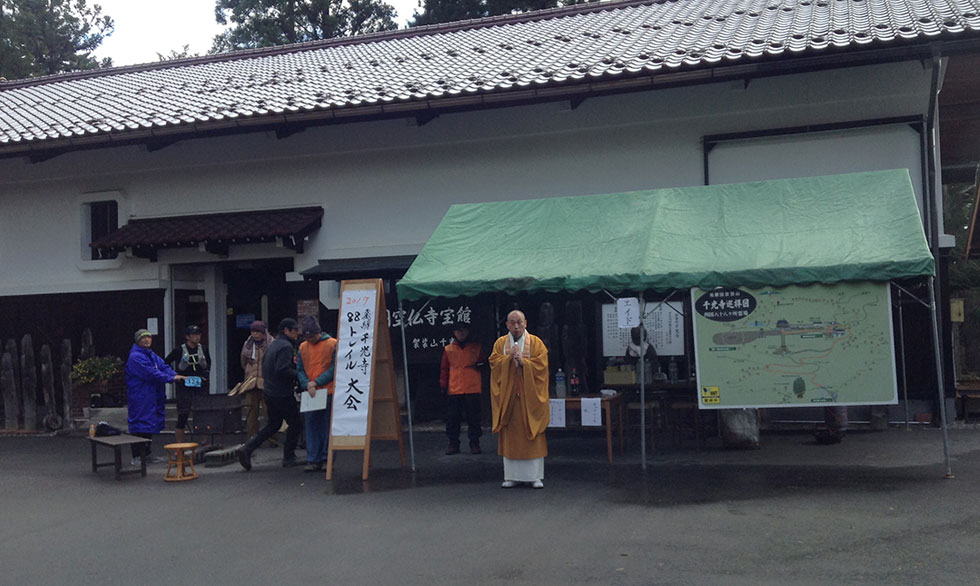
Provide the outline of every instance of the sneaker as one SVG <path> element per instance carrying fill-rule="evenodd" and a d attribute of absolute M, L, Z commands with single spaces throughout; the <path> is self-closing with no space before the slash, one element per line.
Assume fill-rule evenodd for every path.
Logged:
<path fill-rule="evenodd" d="M 543 481 L 541 480 L 537 480 L 532 483 L 532 488 L 537 489 L 542 489 L 544 488 Z"/>
<path fill-rule="evenodd" d="M 470 450 L 471 454 L 482 454 L 482 452 L 481 447 L 477 444 L 471 444 L 470 446 Z"/>
<path fill-rule="evenodd" d="M 284 458 L 282 461 L 282 467 L 287 468 L 296 466 L 300 462 L 294 457 L 292 458 Z"/>
<path fill-rule="evenodd" d="M 246 471 L 250 471 L 252 467 L 251 462 L 250 453 L 243 445 L 238 451 L 238 456 L 240 464 Z"/>
<path fill-rule="evenodd" d="M 132 457 L 130 465 L 133 467 L 140 467 L 141 465 L 141 459 L 138 457 Z"/>
<path fill-rule="evenodd" d="M 515 487 L 517 483 L 514 481 L 510 480 L 506 480 L 502 482 L 501 487 L 507 489 Z"/>
<path fill-rule="evenodd" d="M 325 468 L 325 464 L 322 462 L 309 462 L 304 468 L 304 472 L 314 472 L 323 471 Z"/>
<path fill-rule="evenodd" d="M 157 456 L 147 456 L 146 460 L 148 464 L 159 464 L 164 463 L 167 461 L 162 458 Z"/>
<path fill-rule="evenodd" d="M 445 453 L 447 455 L 452 455 L 459 454 L 460 452 L 459 445 L 457 444 L 450 444 L 447 449 Z"/>

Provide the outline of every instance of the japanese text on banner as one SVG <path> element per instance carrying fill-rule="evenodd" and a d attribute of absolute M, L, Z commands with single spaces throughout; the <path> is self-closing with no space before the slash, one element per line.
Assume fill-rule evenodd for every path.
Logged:
<path fill-rule="evenodd" d="M 335 387 L 331 433 L 334 436 L 363 436 L 367 434 L 367 430 L 374 348 L 376 295 L 375 289 L 344 292 L 341 301 L 336 364 Z"/>

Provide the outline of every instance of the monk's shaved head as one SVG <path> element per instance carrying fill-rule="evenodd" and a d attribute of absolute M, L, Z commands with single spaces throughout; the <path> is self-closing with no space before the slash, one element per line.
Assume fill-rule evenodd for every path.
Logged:
<path fill-rule="evenodd" d="M 526 329 L 526 318 L 524 313 L 518 310 L 512 310 L 507 317 L 507 328 L 515 340 L 523 335 Z"/>

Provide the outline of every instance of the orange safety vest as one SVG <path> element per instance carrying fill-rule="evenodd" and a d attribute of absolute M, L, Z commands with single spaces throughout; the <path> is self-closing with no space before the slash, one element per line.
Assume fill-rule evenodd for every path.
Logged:
<path fill-rule="evenodd" d="M 464 348 L 455 343 L 451 343 L 445 347 L 445 355 L 450 365 L 448 394 L 452 395 L 465 394 L 479 394 L 482 390 L 481 372 L 474 366 L 479 360 L 482 349 L 480 343 L 470 342 Z"/>
<path fill-rule="evenodd" d="M 334 352 L 337 345 L 337 338 L 332 337 L 328 339 L 319 341 L 315 345 L 306 340 L 301 344 L 299 349 L 302 359 L 304 369 L 308 378 L 312 381 L 329 369 L 333 363 Z M 328 394 L 333 394 L 335 385 L 333 380 L 327 386 Z"/>

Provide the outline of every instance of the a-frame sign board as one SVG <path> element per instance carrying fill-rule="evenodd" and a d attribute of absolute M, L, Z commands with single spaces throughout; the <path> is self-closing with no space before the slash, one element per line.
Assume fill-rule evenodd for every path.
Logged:
<path fill-rule="evenodd" d="M 398 442 L 402 467 L 407 467 L 398 401 L 391 344 L 382 279 L 364 279 L 341 281 L 337 353 L 335 367 L 335 384 L 326 470 L 327 481 L 332 478 L 334 455 L 336 451 L 363 450 L 362 480 L 368 480 L 371 440 L 392 440 Z"/>

